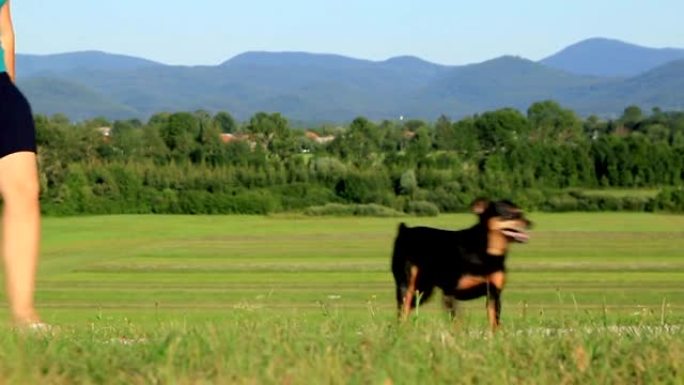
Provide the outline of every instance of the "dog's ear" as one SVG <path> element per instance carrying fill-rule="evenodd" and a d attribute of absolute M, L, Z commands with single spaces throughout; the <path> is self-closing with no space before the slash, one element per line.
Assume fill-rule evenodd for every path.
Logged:
<path fill-rule="evenodd" d="M 489 206 L 490 202 L 488 199 L 480 197 L 481 198 L 477 198 L 471 203 L 470 207 L 472 212 L 477 215 L 481 215 L 487 208 Z"/>

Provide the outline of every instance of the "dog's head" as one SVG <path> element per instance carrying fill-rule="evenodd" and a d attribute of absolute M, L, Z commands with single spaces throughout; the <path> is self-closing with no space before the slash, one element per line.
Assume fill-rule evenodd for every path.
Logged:
<path fill-rule="evenodd" d="M 488 250 L 496 254 L 504 254 L 509 242 L 526 243 L 529 239 L 528 230 L 533 224 L 526 218 L 522 209 L 512 202 L 508 200 L 491 201 L 483 198 L 478 198 L 472 203 L 471 208 L 474 213 L 479 216 L 480 224 L 486 226 L 488 233 Z"/>

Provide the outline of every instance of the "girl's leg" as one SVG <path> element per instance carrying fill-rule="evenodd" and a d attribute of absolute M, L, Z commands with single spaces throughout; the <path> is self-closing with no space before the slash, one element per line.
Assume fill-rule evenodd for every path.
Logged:
<path fill-rule="evenodd" d="M 39 183 L 36 154 L 32 152 L 18 152 L 0 158 L 0 193 L 4 201 L 3 216 L 3 237 L 2 250 L 5 264 L 6 282 L 9 303 L 14 321 L 19 324 L 32 324 L 40 321 L 34 306 L 35 279 L 38 259 L 40 230 Z"/>

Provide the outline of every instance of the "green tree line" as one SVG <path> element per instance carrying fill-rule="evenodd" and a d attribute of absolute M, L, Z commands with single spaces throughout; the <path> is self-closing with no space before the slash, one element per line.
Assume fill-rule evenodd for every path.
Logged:
<path fill-rule="evenodd" d="M 372 121 L 360 116 L 346 126 L 324 125 L 313 128 L 294 127 L 282 114 L 261 112 L 240 123 L 225 111 L 214 114 L 203 111 L 154 114 L 146 123 L 136 119 L 111 122 L 101 118 L 75 123 L 61 115 L 35 117 L 41 167 L 42 206 L 45 213 L 59 215 L 133 213 L 229 213 L 262 214 L 284 211 L 297 211 L 328 204 L 378 205 L 398 211 L 427 214 L 463 211 L 476 196 L 511 198 L 527 209 L 552 211 L 585 210 L 684 211 L 684 113 L 655 110 L 646 113 L 633 105 L 616 119 L 582 118 L 551 100 L 533 103 L 525 113 L 507 107 L 453 121 L 443 115 L 433 122 L 414 120 Z M 661 192 L 655 196 L 585 194 L 585 190 L 650 188 Z"/>

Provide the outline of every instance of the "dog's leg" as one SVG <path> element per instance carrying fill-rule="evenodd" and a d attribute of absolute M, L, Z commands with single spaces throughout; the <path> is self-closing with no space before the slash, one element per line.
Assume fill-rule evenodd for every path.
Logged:
<path fill-rule="evenodd" d="M 457 302 L 456 298 L 453 295 L 444 293 L 443 298 L 443 303 L 446 310 L 449 316 L 450 320 L 454 320 L 456 316 Z"/>
<path fill-rule="evenodd" d="M 407 289 L 407 286 L 403 284 L 396 286 L 396 292 L 397 310 L 397 314 L 398 318 L 401 318 L 403 313 L 403 304 Z"/>
<path fill-rule="evenodd" d="M 402 318 L 407 319 L 413 306 L 413 303 L 416 290 L 416 284 L 418 273 L 418 269 L 416 265 L 411 265 L 409 275 L 409 281 L 407 290 L 403 300 L 403 305 Z"/>
<path fill-rule="evenodd" d="M 488 288 L 487 303 L 487 311 L 489 323 L 494 332 L 500 325 L 501 302 L 500 297 L 501 290 L 490 284 Z"/>
<path fill-rule="evenodd" d="M 489 323 L 494 332 L 500 325 L 501 303 L 501 294 L 505 281 L 505 276 L 503 272 L 496 272 L 490 276 L 487 282 L 487 311 Z"/>

